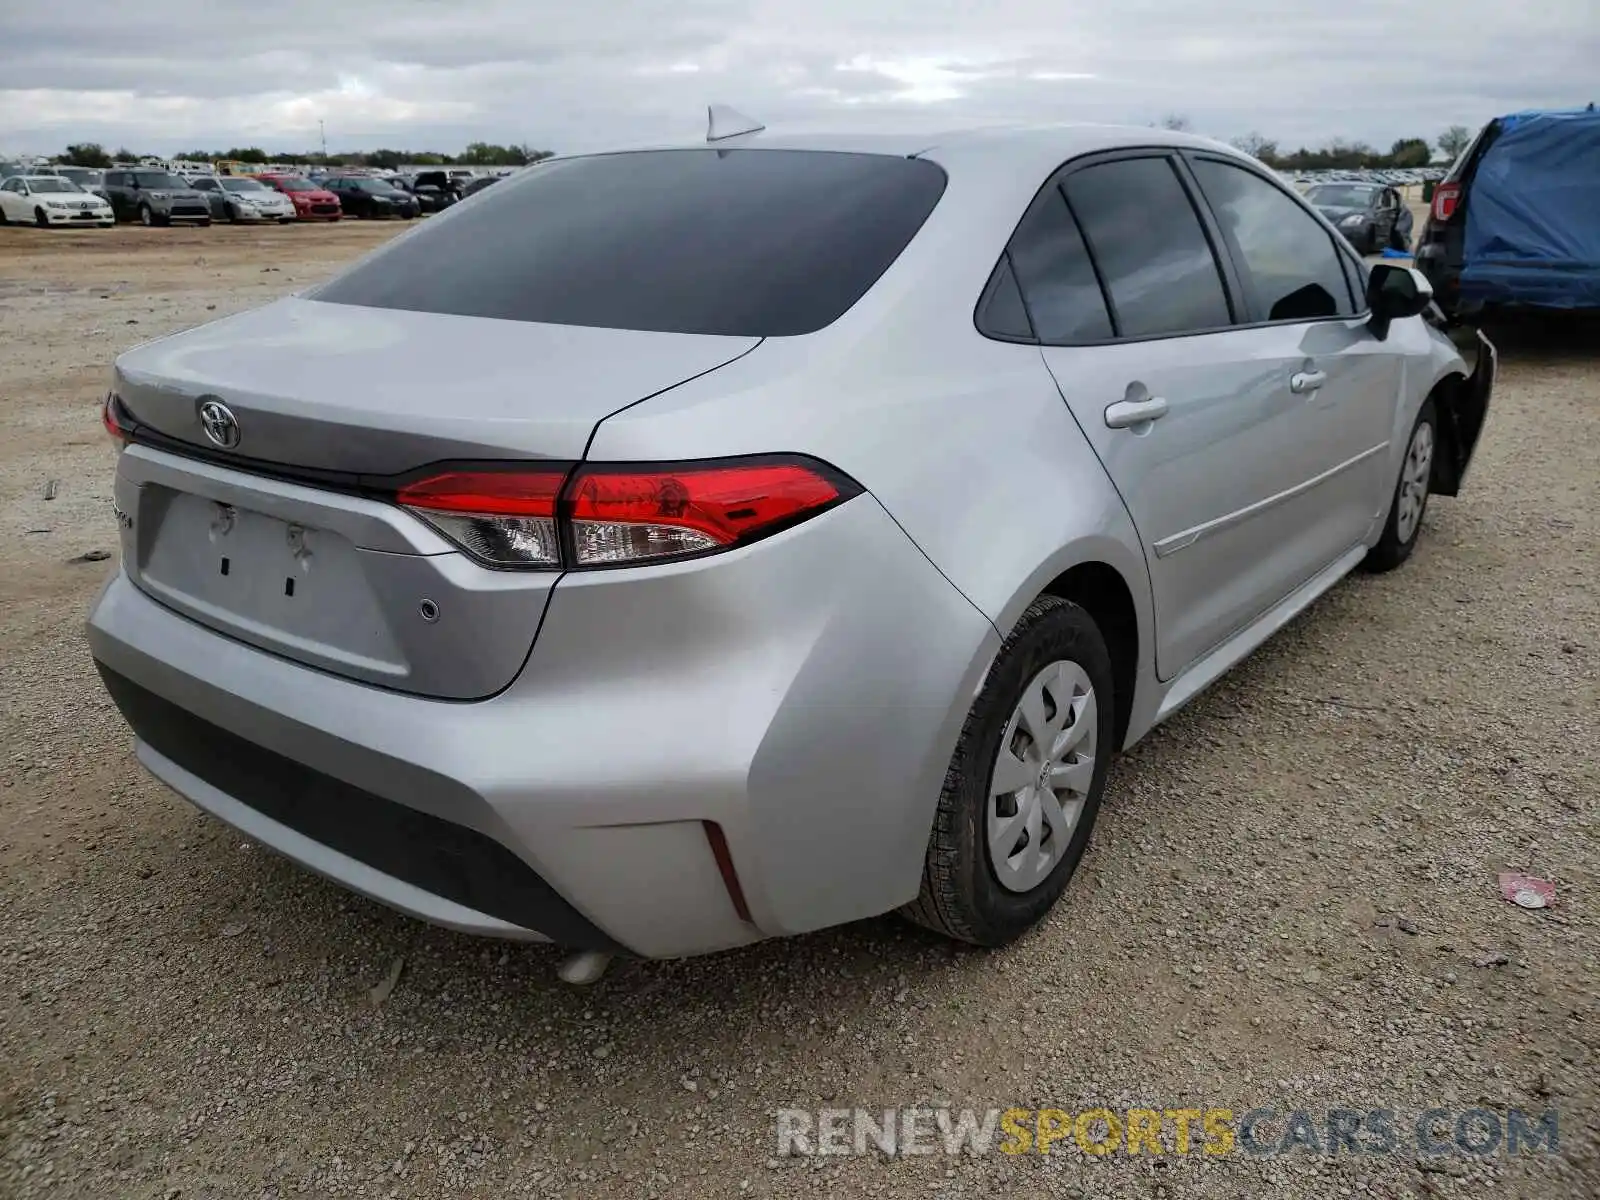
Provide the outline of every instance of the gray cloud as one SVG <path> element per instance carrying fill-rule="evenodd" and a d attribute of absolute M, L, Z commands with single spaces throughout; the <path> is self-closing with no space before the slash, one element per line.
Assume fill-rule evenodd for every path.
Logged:
<path fill-rule="evenodd" d="M 1521 108 L 1588 102 L 1600 56 L 1600 11 L 1592 0 L 1552 0 L 1517 11 L 1491 0 L 1458 0 L 1434 20 L 1425 7 L 1382 0 L 1334 0 L 1293 8 L 1266 0 L 1122 0 L 1110 5 L 1057 0 L 815 0 L 807 7 L 785 0 L 596 0 L 588 4 L 542 0 L 276 0 L 272 3 L 83 0 L 0 15 L 0 150 L 50 152 L 69 141 L 91 140 L 170 152 L 192 145 L 258 144 L 276 150 L 311 147 L 324 119 L 331 148 L 457 147 L 469 140 L 527 142 L 564 151 L 695 135 L 707 100 L 729 102 L 777 127 L 934 130 L 991 123 L 1087 120 L 1146 122 L 1183 112 L 1200 130 L 1224 137 L 1255 129 L 1291 146 L 1345 136 L 1380 144 Z"/>

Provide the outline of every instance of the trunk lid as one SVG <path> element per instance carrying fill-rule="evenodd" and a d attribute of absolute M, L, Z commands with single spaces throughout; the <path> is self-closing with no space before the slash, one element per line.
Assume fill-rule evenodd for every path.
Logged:
<path fill-rule="evenodd" d="M 464 700 L 490 696 L 512 682 L 527 657 L 558 571 L 491 570 L 468 558 L 421 520 L 370 492 L 382 478 L 445 460 L 576 460 L 582 458 L 595 425 L 610 413 L 724 364 L 758 344 L 760 339 L 633 332 L 434 315 L 291 299 L 134 349 L 117 361 L 114 388 L 137 429 L 161 436 L 137 441 L 120 455 L 116 488 L 124 567 L 135 584 L 165 606 L 234 639 L 346 678 L 427 696 Z M 224 449 L 208 439 L 198 411 L 210 399 L 220 400 L 237 420 L 238 445 Z"/>
<path fill-rule="evenodd" d="M 362 475 L 390 475 L 448 459 L 579 459 L 597 422 L 610 413 L 724 364 L 759 344 L 754 337 L 672 334 L 461 317 L 291 298 L 136 348 L 117 360 L 114 388 L 139 425 L 213 453 L 197 413 L 202 397 L 221 400 L 238 420 L 239 441 L 230 454 L 259 463 Z"/>

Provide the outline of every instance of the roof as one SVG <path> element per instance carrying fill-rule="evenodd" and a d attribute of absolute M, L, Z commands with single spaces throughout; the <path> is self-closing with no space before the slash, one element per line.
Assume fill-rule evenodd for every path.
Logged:
<path fill-rule="evenodd" d="M 581 157 L 596 153 L 618 153 L 671 149 L 757 149 L 875 153 L 909 157 L 928 157 L 940 162 L 971 155 L 1013 155 L 1020 159 L 1055 157 L 1057 162 L 1079 154 L 1123 146 L 1179 146 L 1239 153 L 1224 144 L 1192 134 L 1140 126 L 1064 123 L 1056 124 L 991 126 L 926 133 L 868 133 L 840 131 L 778 133 L 760 131 L 723 138 L 714 143 L 698 140 L 600 150 L 559 157 Z"/>

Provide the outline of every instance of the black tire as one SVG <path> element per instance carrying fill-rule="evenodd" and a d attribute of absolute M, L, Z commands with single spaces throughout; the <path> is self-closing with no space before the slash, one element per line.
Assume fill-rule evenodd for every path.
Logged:
<path fill-rule="evenodd" d="M 196 223 L 199 227 L 204 228 L 209 227 L 212 223 L 212 219 L 209 217 L 199 219 Z"/>
<path fill-rule="evenodd" d="M 35 222 L 38 228 L 49 228 L 49 223 L 48 218 L 43 207 L 36 207 L 35 212 Z"/>
<path fill-rule="evenodd" d="M 155 216 L 148 204 L 141 204 L 138 209 L 137 214 L 140 223 L 146 227 L 154 227 L 157 223 Z"/>
<path fill-rule="evenodd" d="M 1430 397 L 1423 405 L 1407 440 L 1406 452 L 1391 493 L 1391 502 L 1380 539 L 1367 553 L 1361 564 L 1364 571 L 1382 573 L 1398 567 L 1409 558 L 1419 538 L 1426 512 L 1428 490 L 1424 489 L 1421 499 L 1422 506 L 1408 535 L 1402 539 L 1400 532 L 1400 498 L 1406 470 L 1420 428 L 1427 426 L 1431 441 L 1430 462 L 1438 447 L 1438 427 L 1434 400 Z"/>
<path fill-rule="evenodd" d="M 1097 816 L 1114 741 L 1115 717 L 1114 679 L 1108 650 L 1096 623 L 1082 607 L 1048 595 L 1034 602 L 1007 637 L 965 722 L 942 789 L 927 850 L 920 896 L 900 911 L 910 920 L 955 939 L 993 948 L 1007 944 L 1036 924 L 1056 902 L 1080 861 Z M 1095 690 L 1097 719 L 1095 761 L 1086 798 L 1070 840 L 1049 875 L 1027 892 L 1014 892 L 1001 885 L 990 860 L 985 832 L 991 776 L 1005 730 L 1028 685 L 1043 668 L 1060 659 L 1081 665 Z"/>
<path fill-rule="evenodd" d="M 228 223 L 233 224 L 237 224 L 241 222 L 237 211 L 232 202 L 225 204 L 225 212 Z"/>

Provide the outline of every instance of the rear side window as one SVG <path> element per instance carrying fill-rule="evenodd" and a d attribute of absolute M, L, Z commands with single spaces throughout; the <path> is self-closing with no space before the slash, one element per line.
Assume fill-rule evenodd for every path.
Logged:
<path fill-rule="evenodd" d="M 610 154 L 552 162 L 484 191 L 310 294 L 318 301 L 511 320 L 653 331 L 752 336 L 786 336 L 813 332 L 835 321 L 865 293 L 908 244 L 938 201 L 946 184 L 943 170 L 929 161 L 881 155 L 808 151 L 697 149 Z"/>
<path fill-rule="evenodd" d="M 1192 168 L 1226 237 L 1233 241 L 1258 320 L 1310 320 L 1353 315 L 1350 291 L 1333 237 L 1307 211 L 1276 187 L 1243 168 L 1208 159 L 1195 160 Z"/>
<path fill-rule="evenodd" d="M 1219 268 L 1197 214 L 1170 161 L 1160 157 L 1115 160 L 1073 172 L 1065 179 L 1065 191 L 1109 292 L 1118 335 L 1131 338 L 1178 334 L 1227 327 L 1232 320 Z"/>
<path fill-rule="evenodd" d="M 1069 343 L 1105 340 L 1113 335 L 1102 292 L 1082 237 L 1057 187 L 1051 184 L 1036 198 L 1012 237 L 1008 252 L 1038 338 L 1044 343 Z"/>

